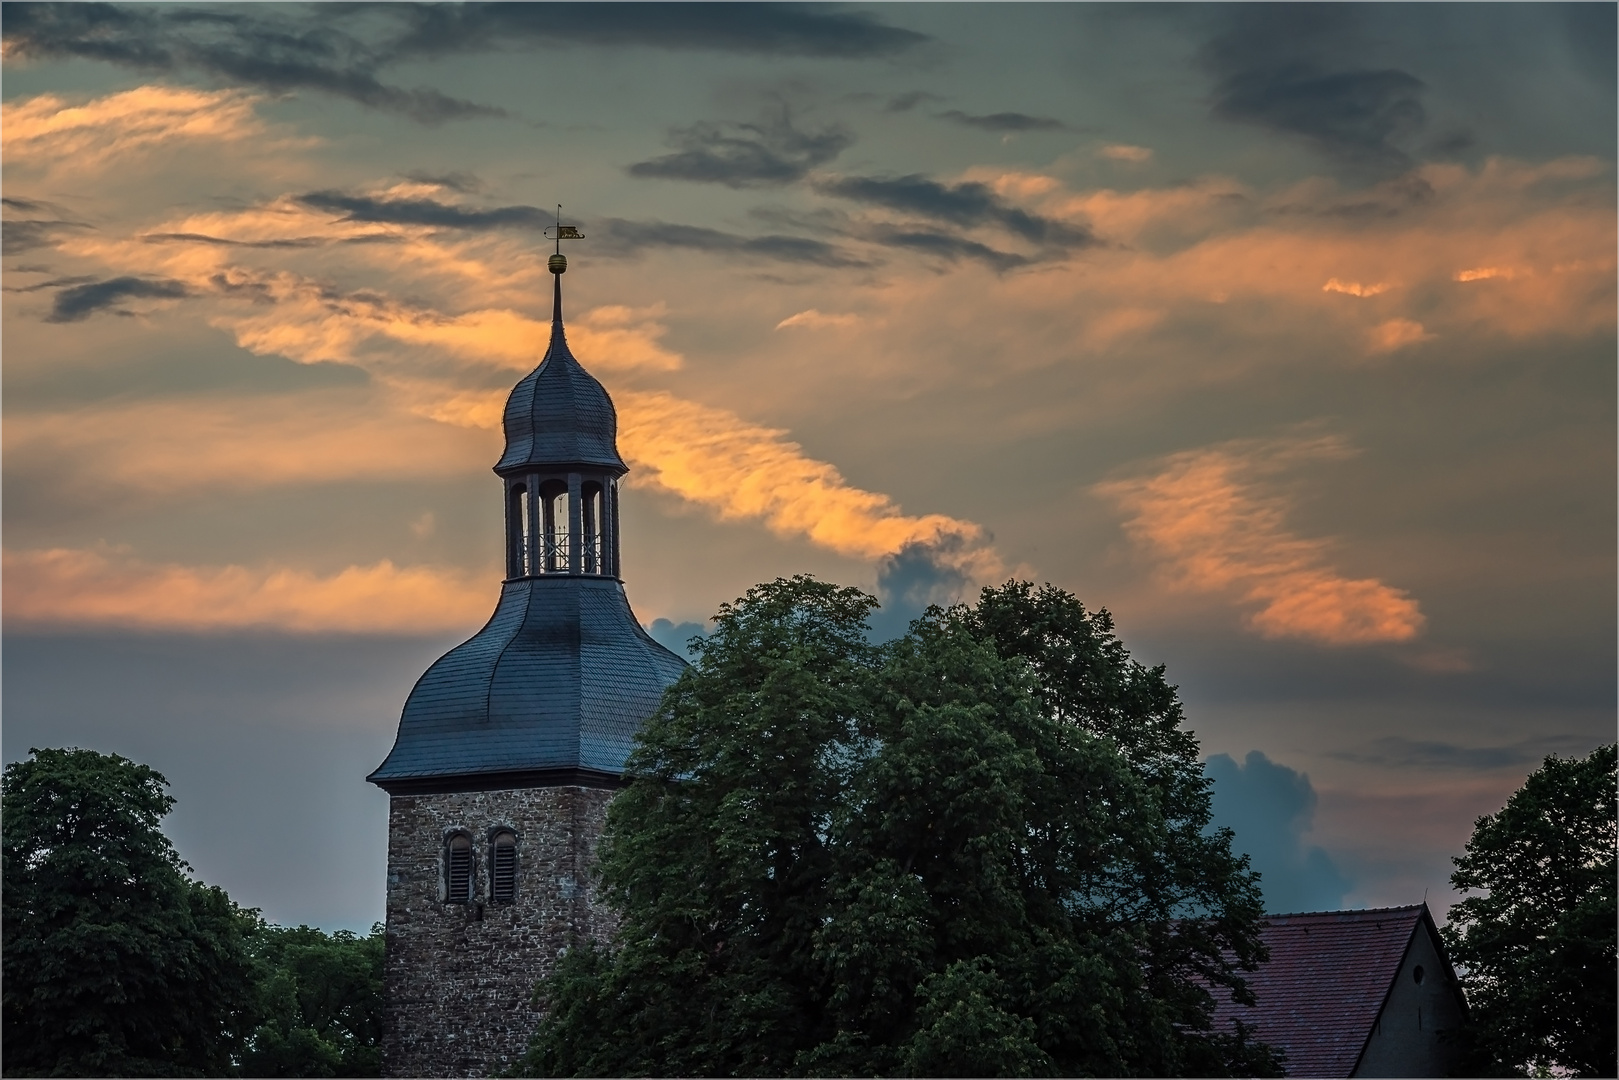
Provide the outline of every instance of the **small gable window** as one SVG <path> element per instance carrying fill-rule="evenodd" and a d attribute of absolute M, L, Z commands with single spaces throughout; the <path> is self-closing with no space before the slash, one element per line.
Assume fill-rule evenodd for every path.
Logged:
<path fill-rule="evenodd" d="M 446 873 L 446 901 L 452 903 L 469 903 L 472 899 L 473 871 L 473 847 L 471 838 L 463 833 L 457 833 L 448 838 L 445 863 Z"/>
<path fill-rule="evenodd" d="M 1412 973 L 1414 982 L 1419 985 L 1423 983 L 1425 976 L 1424 968 L 1420 965 L 1416 965 Z"/>
<path fill-rule="evenodd" d="M 517 838 L 510 830 L 496 831 L 491 840 L 490 863 L 490 900 L 495 903 L 513 903 L 516 898 L 517 870 Z"/>

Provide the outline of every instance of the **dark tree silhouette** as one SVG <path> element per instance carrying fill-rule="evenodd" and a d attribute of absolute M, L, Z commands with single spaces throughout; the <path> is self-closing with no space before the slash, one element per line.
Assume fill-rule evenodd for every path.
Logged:
<path fill-rule="evenodd" d="M 1616 1000 L 1619 887 L 1616 883 L 1616 848 L 1619 844 L 1619 783 L 1616 779 L 1616 746 L 1607 744 L 1582 759 L 1547 758 L 1497 814 L 1480 818 L 1451 881 L 1467 897 L 1452 908 L 1443 933 L 1470 1003 L 1471 1072 L 1520 1076 L 1526 1067 L 1570 1069 L 1580 1076 L 1616 1076 L 1619 1004 Z"/>
<path fill-rule="evenodd" d="M 1259 956 L 1257 884 L 1223 834 L 1208 835 L 1208 789 L 1164 673 L 1132 664 L 1107 623 L 1061 592 L 1014 585 L 985 595 L 977 609 L 931 610 L 905 637 L 881 647 L 868 644 L 865 621 L 876 601 L 862 593 L 800 577 L 760 586 L 720 612 L 694 666 L 668 693 L 630 762 L 631 782 L 612 805 L 600 859 L 604 894 L 624 919 L 615 942 L 573 947 L 541 990 L 550 1011 L 520 1068 L 536 1075 L 998 1075 L 1255 1075 L 1278 1071 L 1269 1049 L 1210 1031 L 1211 988 L 1241 993 L 1241 969 Z M 1038 646 L 1011 628 L 1043 619 Z"/>
<path fill-rule="evenodd" d="M 224 1075 L 233 1069 L 256 996 L 248 940 L 259 925 L 256 916 L 237 907 L 222 891 L 192 880 L 158 824 L 174 803 L 161 774 L 124 758 L 78 749 L 46 749 L 5 767 L 3 785 L 3 1060 L 5 1075 Z"/>

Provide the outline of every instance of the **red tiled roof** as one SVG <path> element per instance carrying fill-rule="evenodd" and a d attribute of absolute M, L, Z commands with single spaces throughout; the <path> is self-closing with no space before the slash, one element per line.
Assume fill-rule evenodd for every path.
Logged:
<path fill-rule="evenodd" d="M 1271 955 L 1268 962 L 1246 977 L 1258 1003 L 1253 1007 L 1235 1005 L 1226 995 L 1216 994 L 1215 1028 L 1228 1029 L 1236 1017 L 1255 1029 L 1255 1037 L 1285 1052 L 1288 1077 L 1350 1077 L 1426 908 L 1420 906 L 1268 916 L 1261 936 Z"/>

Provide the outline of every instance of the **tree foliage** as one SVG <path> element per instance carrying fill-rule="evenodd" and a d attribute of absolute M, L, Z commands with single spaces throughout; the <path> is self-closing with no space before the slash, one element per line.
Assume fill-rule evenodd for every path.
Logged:
<path fill-rule="evenodd" d="M 379 1076 L 384 938 L 378 926 L 364 939 L 349 932 L 271 926 L 233 903 L 223 891 L 192 879 L 159 824 L 175 803 L 161 773 L 121 757 L 79 749 L 35 749 L 31 759 L 6 766 L 3 779 L 4 1071 L 6 1076 Z"/>
<path fill-rule="evenodd" d="M 330 934 L 305 926 L 290 928 L 266 926 L 258 934 L 253 948 L 259 967 L 259 1022 L 247 1041 L 241 1064 L 242 1075 L 261 1077 L 359 1077 L 380 1075 L 380 1044 L 382 1023 L 384 942 L 383 928 L 377 924 L 365 938 L 343 929 Z"/>
<path fill-rule="evenodd" d="M 1246 995 L 1240 973 L 1261 958 L 1257 880 L 1230 850 L 1228 833 L 1208 833 L 1209 800 L 1195 746 L 1162 671 L 1130 662 L 1105 612 L 1091 613 L 1062 591 L 1016 583 L 985 593 L 976 609 L 932 610 L 899 641 L 872 647 L 864 631 L 873 598 L 800 576 L 757 587 L 720 612 L 695 664 L 669 692 L 630 761 L 631 782 L 612 804 L 600 856 L 603 894 L 623 918 L 616 940 L 573 947 L 541 990 L 549 1013 L 520 1068 L 541 1075 L 1040 1075 L 1251 1075 L 1277 1071 L 1270 1050 L 1210 1029 L 1211 991 Z"/>
<path fill-rule="evenodd" d="M 161 774 L 123 758 L 79 749 L 46 749 L 5 767 L 3 786 L 3 994 L 4 1067 L 7 1075 L 222 1075 L 232 1068 L 255 996 L 248 942 L 258 919 L 234 905 L 222 891 L 192 880 L 158 824 L 174 803 Z"/>
<path fill-rule="evenodd" d="M 1619 1068 L 1616 991 L 1619 899 L 1616 895 L 1616 848 L 1619 844 L 1619 782 L 1616 778 L 1616 746 L 1609 744 L 1580 759 L 1548 758 L 1497 814 L 1480 818 L 1462 856 L 1456 858 L 1452 884 L 1467 897 L 1452 908 L 1443 934 L 1469 1000 L 1476 1070 L 1511 1076 L 1527 1066 L 1543 1070 L 1556 1066 L 1582 1076 L 1614 1076 Z"/>

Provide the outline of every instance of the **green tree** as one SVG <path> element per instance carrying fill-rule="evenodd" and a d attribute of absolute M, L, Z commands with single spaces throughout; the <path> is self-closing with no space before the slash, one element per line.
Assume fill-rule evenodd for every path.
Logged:
<path fill-rule="evenodd" d="M 259 924 L 255 914 L 239 909 L 222 891 L 192 880 L 158 824 L 174 803 L 161 774 L 121 757 L 79 749 L 35 749 L 29 759 L 5 766 L 3 781 L 3 1057 L 5 1075 L 222 1075 L 232 1070 L 256 994 L 248 942 Z"/>
<path fill-rule="evenodd" d="M 1031 670 L 1042 713 L 1053 725 L 1078 727 L 1103 741 L 1119 755 L 1154 808 L 1155 826 L 1149 847 L 1134 853 L 1129 915 L 1140 917 L 1148 934 L 1142 950 L 1153 994 L 1160 1000 L 1179 1002 L 1176 1022 L 1197 1028 L 1204 1003 L 1200 985 L 1233 988 L 1247 998 L 1237 973 L 1265 959 L 1256 933 L 1263 902 L 1246 857 L 1232 854 L 1230 829 L 1211 829 L 1211 789 L 1196 736 L 1184 726 L 1185 717 L 1175 687 L 1168 682 L 1164 664 L 1149 668 L 1132 659 L 1114 632 L 1113 617 L 1105 609 L 1090 613 L 1075 596 L 1049 584 L 1037 589 L 1028 582 L 1011 581 L 999 588 L 983 590 L 977 607 L 963 615 L 978 637 L 992 643 L 1000 656 L 1025 662 Z M 1198 918 L 1165 918 L 1174 912 L 1198 914 Z"/>
<path fill-rule="evenodd" d="M 1619 786 L 1615 745 L 1609 744 L 1580 759 L 1547 758 L 1497 814 L 1480 818 L 1450 880 L 1466 897 L 1452 908 L 1443 934 L 1469 1000 L 1474 1071 L 1520 1076 L 1526 1066 L 1540 1070 L 1557 1066 L 1581 1076 L 1614 1076 L 1619 1068 L 1616 991 L 1619 908 L 1615 850 L 1619 843 Z"/>
<path fill-rule="evenodd" d="M 261 1021 L 248 1040 L 241 1067 L 244 1075 L 270 1077 L 355 1077 L 380 1075 L 380 1044 L 382 1020 L 384 943 L 383 928 L 377 924 L 365 938 L 343 929 L 329 935 L 304 925 L 296 928 L 266 927 L 259 933 L 254 950 L 258 961 Z"/>
<path fill-rule="evenodd" d="M 520 1068 L 542 1075 L 1022 1074 L 1201 1075 L 1275 1073 L 1269 1050 L 1209 1030 L 1210 988 L 1244 994 L 1239 972 L 1259 958 L 1257 885 L 1222 833 L 1208 836 L 1208 789 L 1163 672 L 1133 666 L 1106 623 L 1060 592 L 1017 586 L 986 593 L 977 610 L 930 611 L 903 639 L 878 648 L 866 642 L 865 620 L 876 601 L 862 593 L 801 577 L 760 586 L 720 612 L 695 664 L 670 691 L 630 762 L 632 781 L 613 803 L 600 857 L 603 889 L 624 920 L 614 942 L 572 948 L 542 990 L 549 1013 Z M 1026 638 L 1001 628 L 1022 604 L 1050 616 L 1039 659 Z"/>

